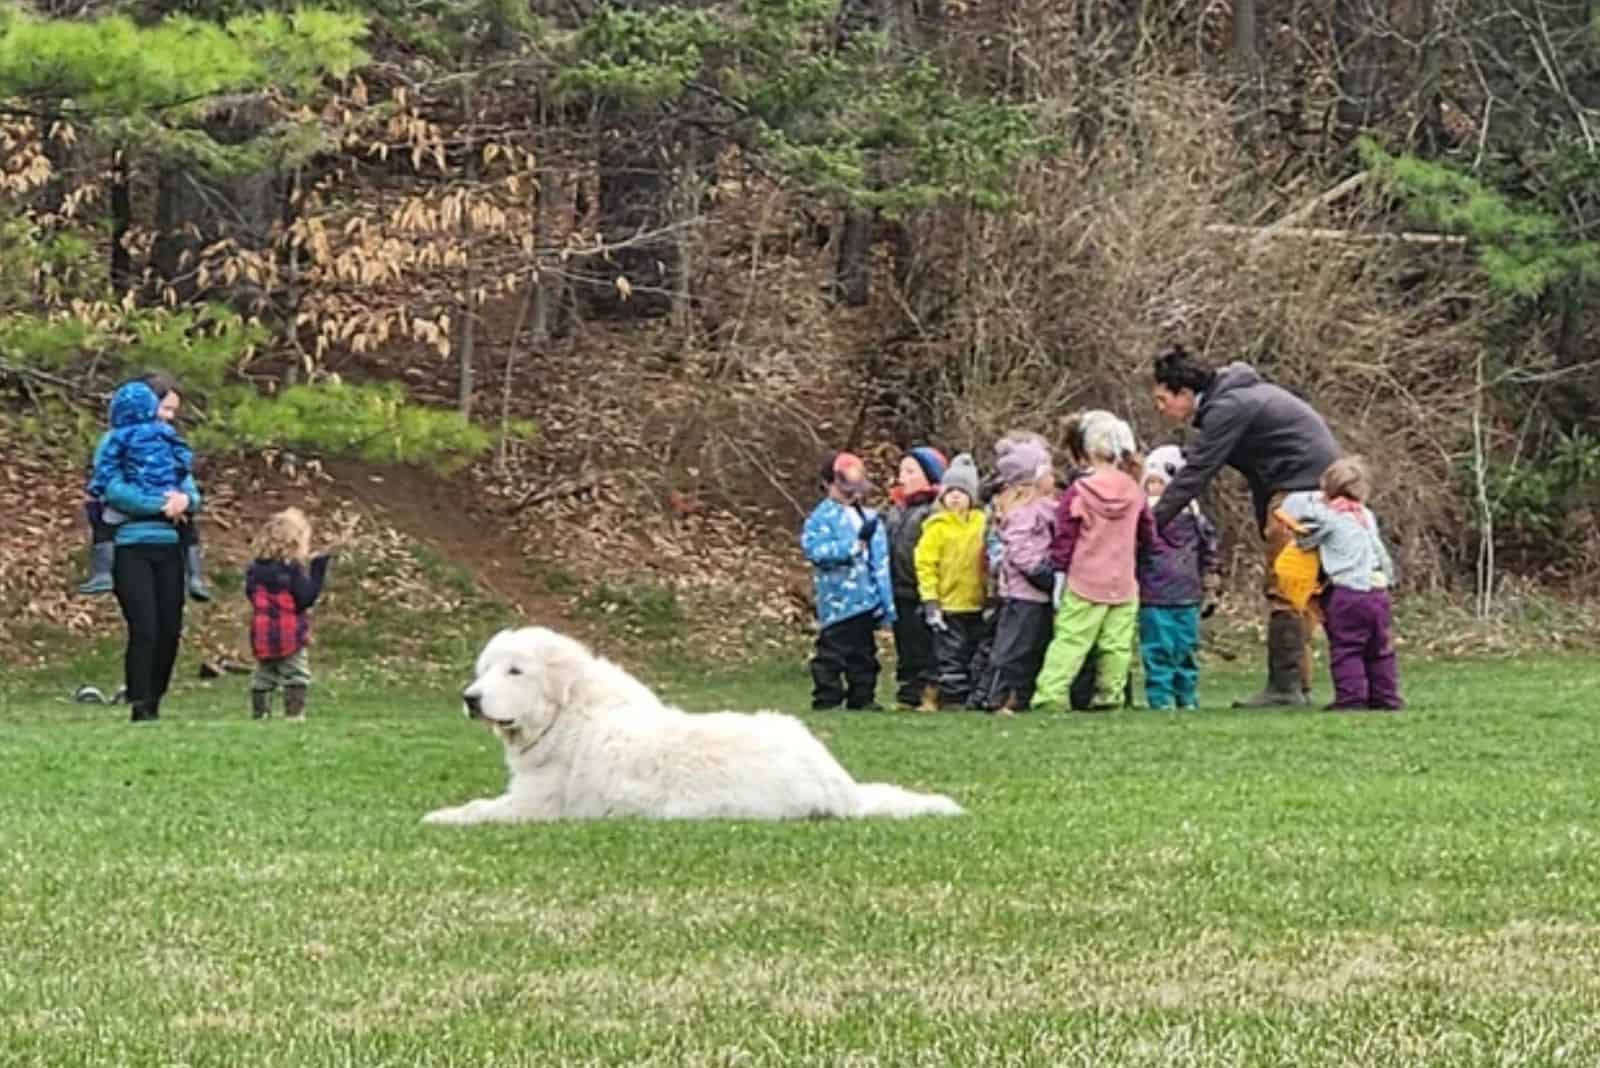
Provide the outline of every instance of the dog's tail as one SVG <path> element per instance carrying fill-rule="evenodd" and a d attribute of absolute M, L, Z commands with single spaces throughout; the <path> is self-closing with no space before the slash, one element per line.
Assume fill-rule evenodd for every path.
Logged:
<path fill-rule="evenodd" d="M 881 817 L 904 818 L 926 815 L 956 816 L 964 814 L 964 809 L 953 800 L 942 795 L 913 792 L 888 783 L 858 783 L 856 789 L 858 815 L 865 817 Z"/>

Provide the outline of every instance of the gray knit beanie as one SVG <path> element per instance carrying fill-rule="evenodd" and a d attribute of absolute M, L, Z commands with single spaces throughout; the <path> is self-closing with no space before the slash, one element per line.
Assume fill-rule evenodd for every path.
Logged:
<path fill-rule="evenodd" d="M 972 502 L 977 503 L 979 492 L 979 477 L 975 462 L 970 453 L 961 453 L 952 459 L 941 481 L 941 496 L 951 490 L 960 490 L 966 493 Z"/>

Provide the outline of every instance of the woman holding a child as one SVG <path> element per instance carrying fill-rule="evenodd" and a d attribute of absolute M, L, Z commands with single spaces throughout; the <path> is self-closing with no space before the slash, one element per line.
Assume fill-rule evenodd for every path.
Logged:
<path fill-rule="evenodd" d="M 160 703 L 169 685 L 179 646 L 186 589 L 185 559 L 180 542 L 180 526 L 191 522 L 200 507 L 200 495 L 193 477 L 193 453 L 171 422 L 181 398 L 176 382 L 166 375 L 153 374 L 124 383 L 114 394 L 110 406 L 111 426 L 96 450 L 90 496 L 103 502 L 105 522 L 115 526 L 113 576 L 114 592 L 129 630 L 124 662 L 126 693 L 133 723 L 158 720 Z"/>

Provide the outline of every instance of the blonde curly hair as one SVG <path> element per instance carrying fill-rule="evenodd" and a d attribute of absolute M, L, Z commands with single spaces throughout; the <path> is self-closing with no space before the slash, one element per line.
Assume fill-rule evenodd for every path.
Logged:
<path fill-rule="evenodd" d="M 290 562 L 306 563 L 310 555 L 311 527 L 308 519 L 300 509 L 292 507 L 272 515 L 265 523 L 254 541 L 253 551 L 257 559 Z"/>

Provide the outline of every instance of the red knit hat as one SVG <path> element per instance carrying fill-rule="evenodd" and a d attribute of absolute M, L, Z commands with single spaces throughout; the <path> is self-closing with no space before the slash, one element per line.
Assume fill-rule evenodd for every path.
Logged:
<path fill-rule="evenodd" d="M 868 492 L 872 488 L 872 484 L 864 478 L 853 482 L 848 480 L 847 473 L 853 466 L 865 472 L 865 463 L 860 457 L 852 453 L 840 451 L 832 453 L 825 461 L 819 474 L 824 485 L 837 485 L 849 492 L 860 493 Z"/>

